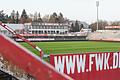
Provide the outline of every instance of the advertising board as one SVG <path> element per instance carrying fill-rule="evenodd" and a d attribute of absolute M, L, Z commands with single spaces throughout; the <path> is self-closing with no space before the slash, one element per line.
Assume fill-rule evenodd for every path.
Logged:
<path fill-rule="evenodd" d="M 120 78 L 119 73 L 120 75 L 120 53 L 118 52 L 100 52 L 98 53 L 94 53 L 78 54 L 64 54 L 54 55 L 50 55 L 50 62 L 55 68 L 57 70 L 62 73 L 64 73 L 70 76 L 76 80 L 119 80 Z"/>

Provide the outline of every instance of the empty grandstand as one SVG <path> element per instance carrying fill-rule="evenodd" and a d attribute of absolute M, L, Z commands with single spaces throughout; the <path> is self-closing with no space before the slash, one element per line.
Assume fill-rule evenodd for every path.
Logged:
<path fill-rule="evenodd" d="M 105 29 L 107 30 L 98 30 L 89 34 L 87 38 L 89 40 L 97 40 L 110 41 L 120 41 L 120 29 L 119 31 L 120 27 L 118 26 L 106 26 Z"/>
<path fill-rule="evenodd" d="M 76 33 L 62 34 L 20 34 L 30 41 L 64 41 L 77 40 L 86 40 L 87 34 L 88 33 L 82 33 L 84 32 L 80 33 Z M 13 39 L 16 41 L 23 41 L 17 37 L 18 36 L 13 36 Z"/>

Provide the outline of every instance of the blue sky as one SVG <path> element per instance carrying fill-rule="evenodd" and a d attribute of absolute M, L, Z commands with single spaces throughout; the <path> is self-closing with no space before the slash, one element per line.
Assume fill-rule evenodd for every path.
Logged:
<path fill-rule="evenodd" d="M 1 0 L 0 3 L 3 3 L 1 4 L 0 5 L 0 10 L 4 10 L 4 12 L 9 14 L 13 11 L 11 10 L 19 11 L 21 15 L 22 10 L 26 8 L 27 14 L 32 13 L 34 14 L 36 11 L 41 13 L 42 17 L 43 16 L 47 14 L 52 14 L 54 12 L 58 12 L 56 13 L 62 12 L 64 16 L 70 19 L 75 20 L 86 21 L 87 23 L 91 23 L 96 21 L 96 0 Z M 120 5 L 120 0 L 98 0 L 100 1 L 99 10 L 99 19 L 101 19 L 109 21 L 113 21 L 120 20 L 120 9 L 119 11 Z"/>

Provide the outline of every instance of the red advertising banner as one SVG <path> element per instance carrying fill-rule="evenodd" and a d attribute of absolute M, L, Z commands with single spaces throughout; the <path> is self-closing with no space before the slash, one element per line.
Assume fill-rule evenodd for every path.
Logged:
<path fill-rule="evenodd" d="M 100 52 L 102 53 L 94 53 L 78 54 L 64 54 L 54 55 L 50 55 L 50 62 L 56 69 L 57 70 L 62 73 L 64 73 L 70 76 L 76 80 L 120 80 L 120 52 L 102 52 L 104 53 Z"/>

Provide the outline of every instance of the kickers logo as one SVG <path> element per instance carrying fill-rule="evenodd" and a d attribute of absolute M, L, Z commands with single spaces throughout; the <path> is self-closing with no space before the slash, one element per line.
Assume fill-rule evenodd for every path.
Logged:
<path fill-rule="evenodd" d="M 74 75 L 78 75 L 81 76 L 87 74 L 93 75 L 97 73 L 97 74 L 102 75 L 104 75 L 104 73 L 109 74 L 111 73 L 109 72 L 113 72 L 111 71 L 116 72 L 113 70 L 119 70 L 120 66 L 120 54 L 119 52 L 113 53 L 114 52 L 107 53 L 108 52 L 104 53 L 90 53 L 86 54 L 88 53 L 84 54 L 71 54 L 55 55 L 51 55 L 50 58 L 50 62 L 56 69 L 57 70 L 62 73 L 65 73 L 69 75 L 74 77 Z"/>

